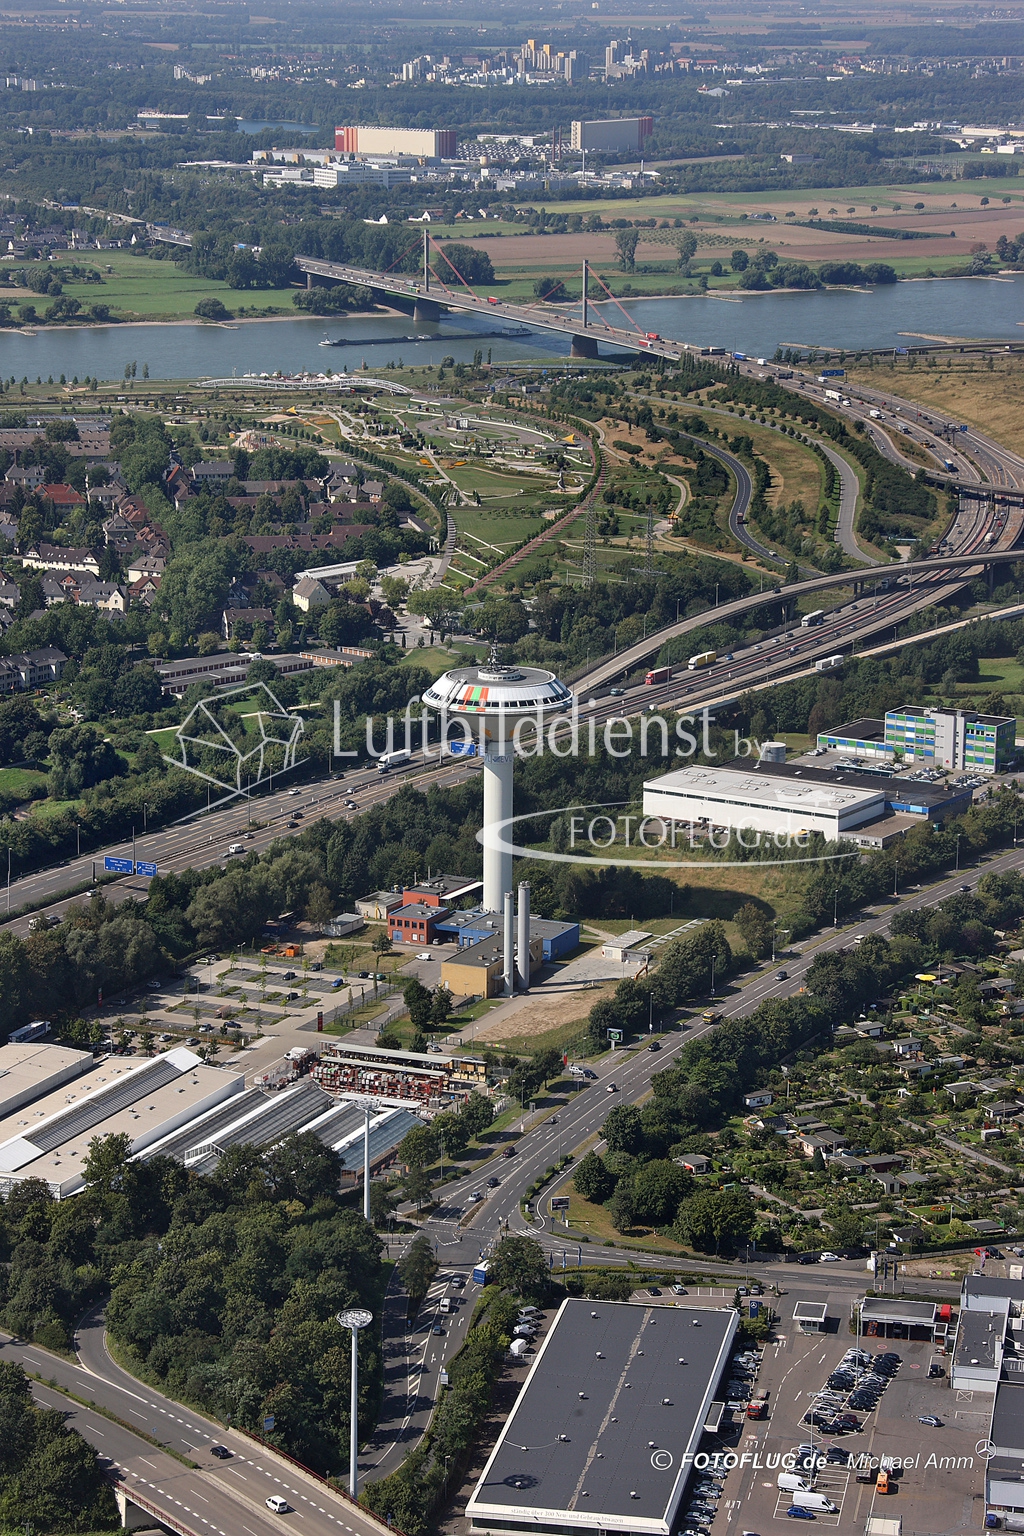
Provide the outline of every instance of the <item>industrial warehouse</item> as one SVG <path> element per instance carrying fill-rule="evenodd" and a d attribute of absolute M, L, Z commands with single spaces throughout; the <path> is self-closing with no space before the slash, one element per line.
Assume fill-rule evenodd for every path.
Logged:
<path fill-rule="evenodd" d="M 568 1299 L 562 1305 L 468 1503 L 466 1512 L 473 1531 L 568 1533 L 574 1530 L 632 1532 L 640 1536 L 669 1536 L 674 1530 L 697 1453 L 738 1325 L 736 1311 Z"/>
<path fill-rule="evenodd" d="M 924 781 L 910 774 L 881 774 L 836 766 L 813 766 L 805 761 L 776 762 L 763 759 L 757 762 L 735 760 L 721 767 L 687 766 L 644 783 L 644 815 L 682 824 L 743 830 L 796 839 L 817 833 L 830 843 L 843 839 L 863 848 L 884 847 L 924 821 L 938 826 L 967 811 L 972 801 L 971 787 Z"/>
<path fill-rule="evenodd" d="M 95 1064 L 91 1053 L 35 1042 L 0 1047 L 0 1078 L 8 1088 L 0 1097 L 0 1191 L 6 1193 L 25 1179 L 41 1179 L 56 1199 L 72 1197 L 85 1186 L 85 1165 L 93 1141 L 112 1135 L 128 1135 L 135 1159 L 171 1156 L 196 1173 L 213 1173 L 227 1149 L 244 1143 L 269 1148 L 294 1133 L 309 1132 L 339 1155 L 342 1185 L 354 1184 L 363 1174 L 366 1148 L 372 1175 L 393 1163 L 397 1148 L 409 1130 L 422 1123 L 419 1098 L 434 1112 L 450 1103 L 448 1058 L 430 1058 L 430 1091 L 415 1095 L 401 1088 L 408 1078 L 407 1064 L 371 1062 L 339 1052 L 325 1062 L 325 1077 L 334 1093 L 306 1076 L 275 1092 L 246 1086 L 243 1074 L 207 1064 L 184 1046 L 139 1062 L 111 1056 Z M 388 1088 L 390 1101 L 381 1104 L 366 1094 L 369 1070 L 378 1096 Z M 469 1092 L 472 1067 L 460 1061 L 462 1092 Z M 361 1088 L 360 1103 L 336 1096 Z M 349 1070 L 364 1074 L 362 1085 L 349 1080 Z M 394 1094 L 410 1100 L 408 1108 L 394 1105 Z M 315 1062 L 315 1053 L 302 1050 L 299 1055 Z"/>

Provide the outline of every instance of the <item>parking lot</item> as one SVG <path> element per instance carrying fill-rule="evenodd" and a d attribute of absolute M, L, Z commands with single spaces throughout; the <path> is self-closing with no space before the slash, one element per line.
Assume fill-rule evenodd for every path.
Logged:
<path fill-rule="evenodd" d="M 860 1428 L 842 1435 L 802 1422 L 847 1352 L 858 1344 L 849 1327 L 849 1299 L 829 1303 L 830 1333 L 802 1335 L 792 1322 L 792 1302 L 788 1296 L 775 1338 L 765 1349 L 756 1382 L 758 1393 L 769 1393 L 769 1418 L 765 1421 L 742 1419 L 738 1433 L 722 1439 L 719 1454 L 738 1458 L 723 1480 L 714 1518 L 682 1525 L 711 1535 L 799 1528 L 804 1520 L 788 1514 L 793 1495 L 777 1485 L 784 1458 L 809 1445 L 819 1460 L 831 1451 L 833 1460 L 814 1471 L 811 1486 L 837 1508 L 812 1510 L 816 1524 L 844 1532 L 863 1533 L 868 1515 L 902 1517 L 904 1536 L 919 1532 L 939 1536 L 983 1527 L 984 1462 L 976 1447 L 988 1434 L 991 1398 L 979 1393 L 951 1392 L 947 1376 L 929 1377 L 929 1366 L 936 1358 L 931 1343 L 870 1339 L 860 1343 L 867 1354 L 896 1353 L 901 1361 L 872 1410 L 854 1412 Z M 884 1458 L 893 1465 L 888 1494 L 877 1492 L 874 1478 Z M 941 1428 L 920 1423 L 925 1414 L 941 1419 Z M 852 1464 L 841 1465 L 845 1453 Z"/>

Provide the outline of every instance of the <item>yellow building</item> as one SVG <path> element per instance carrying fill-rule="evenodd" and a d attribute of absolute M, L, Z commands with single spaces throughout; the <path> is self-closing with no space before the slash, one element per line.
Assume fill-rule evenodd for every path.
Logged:
<path fill-rule="evenodd" d="M 499 994 L 503 984 L 503 942 L 501 936 L 495 935 L 459 949 L 456 954 L 442 963 L 442 981 L 456 997 L 478 996 L 488 998 Z M 531 976 L 543 964 L 543 938 L 539 935 L 529 940 Z"/>

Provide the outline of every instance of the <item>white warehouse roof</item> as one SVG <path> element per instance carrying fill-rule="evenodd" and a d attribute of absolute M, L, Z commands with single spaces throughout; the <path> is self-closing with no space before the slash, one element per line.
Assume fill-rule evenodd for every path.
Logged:
<path fill-rule="evenodd" d="M 885 792 L 802 780 L 797 776 L 782 778 L 764 775 L 743 768 L 690 765 L 644 783 L 644 815 L 686 822 L 707 819 L 712 825 L 782 832 L 816 831 L 831 839 L 852 827 L 885 815 Z"/>
<path fill-rule="evenodd" d="M 36 1177 L 42 1179 L 59 1199 L 75 1193 L 84 1185 L 83 1170 L 92 1140 L 114 1134 L 128 1134 L 135 1153 L 168 1135 L 172 1130 L 243 1090 L 243 1076 L 206 1065 L 187 1048 L 178 1048 L 145 1061 L 93 1073 L 84 1085 L 58 1091 L 40 1103 L 17 1113 L 0 1126 L 0 1184 Z"/>
<path fill-rule="evenodd" d="M 63 1084 L 92 1069 L 94 1062 L 91 1052 L 31 1040 L 6 1044 L 0 1048 L 0 1124 L 19 1107 L 56 1090 Z"/>

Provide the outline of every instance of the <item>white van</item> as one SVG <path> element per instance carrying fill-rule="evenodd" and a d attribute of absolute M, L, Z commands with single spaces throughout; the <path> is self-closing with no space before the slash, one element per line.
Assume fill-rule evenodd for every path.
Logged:
<path fill-rule="evenodd" d="M 805 1478 L 794 1472 L 779 1472 L 777 1480 L 777 1488 L 783 1491 L 799 1491 L 806 1492 L 810 1491 L 810 1485 Z"/>
<path fill-rule="evenodd" d="M 232 855 L 244 853 L 244 847 L 242 843 L 234 843 L 230 845 L 229 844 L 228 853 Z"/>
<path fill-rule="evenodd" d="M 838 1506 L 825 1495 L 817 1492 L 798 1490 L 793 1493 L 791 1502 L 798 1507 L 817 1513 L 831 1513 L 838 1512 Z"/>

